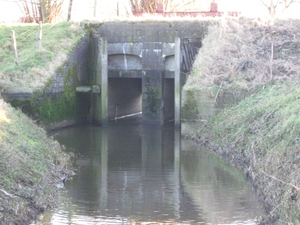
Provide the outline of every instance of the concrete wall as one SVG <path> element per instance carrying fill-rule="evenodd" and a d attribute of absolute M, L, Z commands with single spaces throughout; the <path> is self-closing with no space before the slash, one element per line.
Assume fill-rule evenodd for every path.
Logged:
<path fill-rule="evenodd" d="M 186 38 L 203 38 L 207 31 L 207 26 L 212 24 L 208 21 L 168 21 L 163 22 L 108 22 L 101 25 L 97 31 L 101 36 L 107 37 L 108 43 L 138 43 L 155 42 L 170 43 L 174 43 L 175 37 Z"/>
<path fill-rule="evenodd" d="M 62 93 L 64 90 L 64 82 L 66 75 L 71 67 L 76 66 L 76 73 L 80 84 L 88 84 L 89 82 L 90 66 L 89 59 L 90 55 L 89 50 L 89 38 L 86 34 L 81 40 L 69 55 L 67 60 L 61 67 L 53 77 L 52 80 L 52 84 L 48 87 L 47 88 L 47 92 L 50 93 Z"/>

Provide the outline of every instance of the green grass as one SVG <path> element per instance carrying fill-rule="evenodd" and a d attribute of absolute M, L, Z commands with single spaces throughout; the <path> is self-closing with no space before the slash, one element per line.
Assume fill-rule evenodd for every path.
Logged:
<path fill-rule="evenodd" d="M 2 100 L 0 100 L 0 190 L 0 206 L 2 210 L 0 212 L 0 221 L 4 224 L 28 224 L 33 217 L 39 212 L 53 206 L 55 203 L 56 189 L 55 184 L 70 172 L 70 156 L 63 152 L 59 143 L 48 137 L 45 131 L 24 115 L 21 111 L 14 109 Z M 6 195 L 2 190 L 14 196 L 14 199 Z"/>
<path fill-rule="evenodd" d="M 279 224 L 300 224 L 299 215 L 299 209 L 300 205 L 299 200 L 295 201 L 290 198 L 291 193 L 294 185 L 298 188 L 298 196 L 300 185 L 300 147 L 299 143 L 300 131 L 300 93 L 299 82 L 288 82 L 275 85 L 270 85 L 263 89 L 259 89 L 253 94 L 242 101 L 236 106 L 224 109 L 221 113 L 213 117 L 199 129 L 196 138 L 204 143 L 210 140 L 209 146 L 215 151 L 224 156 L 231 162 L 236 165 L 243 168 L 253 182 L 254 186 L 258 188 L 258 193 L 264 201 L 264 205 L 268 212 L 274 211 L 261 219 L 264 221 L 271 221 L 279 218 Z"/>
<path fill-rule="evenodd" d="M 228 109 L 222 114 L 218 115 L 215 119 L 219 126 L 218 137 L 224 137 L 224 133 L 229 133 L 225 131 L 229 131 L 236 135 L 229 135 L 227 141 L 232 142 L 238 136 L 242 136 L 246 139 L 251 139 L 255 140 L 256 135 L 264 136 L 264 142 L 260 142 L 261 144 L 266 145 L 272 148 L 284 141 L 286 145 L 290 145 L 299 133 L 296 132 L 299 125 L 300 120 L 297 114 L 300 109 L 300 100 L 298 97 L 300 93 L 300 89 L 294 84 L 279 84 L 281 85 L 270 86 L 257 92 L 257 93 L 248 98 L 232 109 Z"/>
<path fill-rule="evenodd" d="M 15 87 L 32 87 L 30 88 L 41 87 L 52 75 L 49 71 L 55 72 L 55 69 L 62 65 L 67 55 L 76 45 L 84 33 L 84 30 L 78 25 L 68 22 L 64 22 L 56 24 L 44 24 L 42 27 L 43 32 L 42 39 L 42 50 L 37 50 L 37 38 L 38 24 L 30 25 L 8 26 L 0 26 L 0 77 L 2 81 L 0 83 L 0 88 Z M 16 36 L 19 65 L 14 62 L 14 54 L 12 50 L 10 34 L 11 30 L 15 31 Z"/>

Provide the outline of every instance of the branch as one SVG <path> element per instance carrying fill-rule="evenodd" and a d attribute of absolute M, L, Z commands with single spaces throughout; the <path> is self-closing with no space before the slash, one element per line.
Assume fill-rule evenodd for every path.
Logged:
<path fill-rule="evenodd" d="M 285 9 L 289 8 L 289 6 L 293 3 L 300 3 L 300 1 L 296 0 L 292 0 L 288 1 L 289 0 L 284 0 L 284 3 Z"/>
<path fill-rule="evenodd" d="M 217 100 L 218 97 L 221 89 L 223 85 L 224 81 L 223 80 L 216 95 L 214 100 L 214 104 L 216 104 Z"/>
<path fill-rule="evenodd" d="M 0 189 L 1 192 L 5 194 L 5 195 L 10 197 L 12 198 L 16 197 L 2 189 Z"/>
<path fill-rule="evenodd" d="M 269 7 L 264 1 L 264 0 L 259 1 L 267 8 L 269 8 Z"/>
<path fill-rule="evenodd" d="M 294 188 L 298 191 L 300 191 L 300 188 L 297 186 L 293 184 L 289 183 L 288 183 L 277 178 L 273 176 L 268 174 L 265 172 L 261 170 L 262 173 L 271 178 L 279 182 L 290 186 Z"/>

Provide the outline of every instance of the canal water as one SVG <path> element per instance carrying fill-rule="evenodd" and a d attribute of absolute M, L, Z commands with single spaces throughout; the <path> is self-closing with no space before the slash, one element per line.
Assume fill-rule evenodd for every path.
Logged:
<path fill-rule="evenodd" d="M 107 127 L 93 126 L 74 127 L 61 130 L 53 134 L 56 140 L 65 146 L 67 151 L 73 152 L 76 156 L 74 163 L 76 174 L 72 179 L 67 181 L 64 188 L 59 189 L 59 206 L 52 211 L 43 215 L 39 224 L 44 225 L 136 224 L 256 224 L 255 220 L 262 212 L 257 200 L 249 185 L 240 171 L 233 168 L 210 152 L 189 141 L 181 139 L 180 130 L 176 130 L 172 125 L 158 126 L 116 122 L 111 124 Z"/>

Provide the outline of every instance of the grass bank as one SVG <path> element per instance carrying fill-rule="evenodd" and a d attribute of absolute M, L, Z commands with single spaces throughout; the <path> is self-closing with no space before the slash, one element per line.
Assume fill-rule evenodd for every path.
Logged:
<path fill-rule="evenodd" d="M 71 173 L 70 155 L 63 152 L 62 146 L 57 142 L 47 136 L 46 132 L 20 111 L 13 108 L 0 99 L 0 224 L 28 224 L 34 220 L 38 214 L 54 206 L 55 206 L 57 190 L 62 183 Z M 73 49 L 84 34 L 84 30 L 77 24 L 66 22 L 56 24 L 44 24 L 42 27 L 43 32 L 42 45 L 42 49 L 37 49 L 37 38 L 38 24 L 23 24 L 11 26 L 0 25 L 0 91 L 12 88 L 23 89 L 43 89 L 51 80 L 51 78 L 67 59 L 68 55 Z M 15 30 L 17 45 L 19 64 L 14 63 L 14 56 L 11 45 L 10 31 Z"/>
<path fill-rule="evenodd" d="M 37 214 L 54 206 L 56 199 L 57 187 L 71 174 L 70 167 L 70 155 L 63 152 L 59 143 L 48 137 L 45 131 L 37 125 L 20 111 L 13 108 L 7 104 L 2 100 L 0 100 L 0 224 L 28 224 L 36 218 Z"/>
<path fill-rule="evenodd" d="M 298 114 L 300 108 L 300 104 L 299 93 L 300 95 L 299 82 L 295 83 L 287 83 L 268 86 L 243 100 L 236 106 L 224 110 L 201 125 L 197 128 L 195 133 L 188 136 L 225 158 L 234 165 L 243 169 L 255 188 L 266 210 L 267 214 L 261 218 L 261 224 L 268 224 L 300 224 L 299 200 L 300 180 L 300 147 L 299 143 L 300 127 L 300 120 Z"/>
<path fill-rule="evenodd" d="M 300 124 L 298 113 L 300 109 L 299 64 L 298 56 L 296 52 L 300 43 L 300 36 L 299 21 L 295 20 L 273 21 L 267 21 L 243 19 L 226 19 L 217 26 L 211 27 L 208 35 L 203 41 L 203 46 L 200 50 L 199 57 L 195 60 L 194 70 L 188 79 L 184 92 L 188 93 L 190 97 L 184 101 L 194 104 L 199 97 L 195 93 L 200 90 L 207 90 L 211 92 L 211 101 L 215 102 L 224 90 L 234 93 L 242 92 L 239 103 L 226 108 L 217 114 L 209 118 L 202 118 L 197 126 L 193 125 L 195 130 L 186 132 L 186 136 L 205 146 L 225 158 L 234 165 L 243 169 L 254 187 L 267 213 L 260 218 L 261 224 L 300 224 L 299 200 L 300 180 L 300 150 L 299 146 Z M 197 105 L 188 107 L 197 113 Z"/>
<path fill-rule="evenodd" d="M 77 24 L 69 22 L 63 22 L 56 24 L 46 24 L 42 25 L 42 47 L 39 51 L 37 47 L 37 40 L 38 24 L 23 24 L 11 26 L 0 25 L 0 90 L 8 88 L 43 88 L 44 86 L 66 60 L 68 55 L 80 40 L 85 31 Z M 17 65 L 14 60 L 14 53 L 12 47 L 12 43 L 10 35 L 11 30 L 15 30 L 19 63 Z"/>

